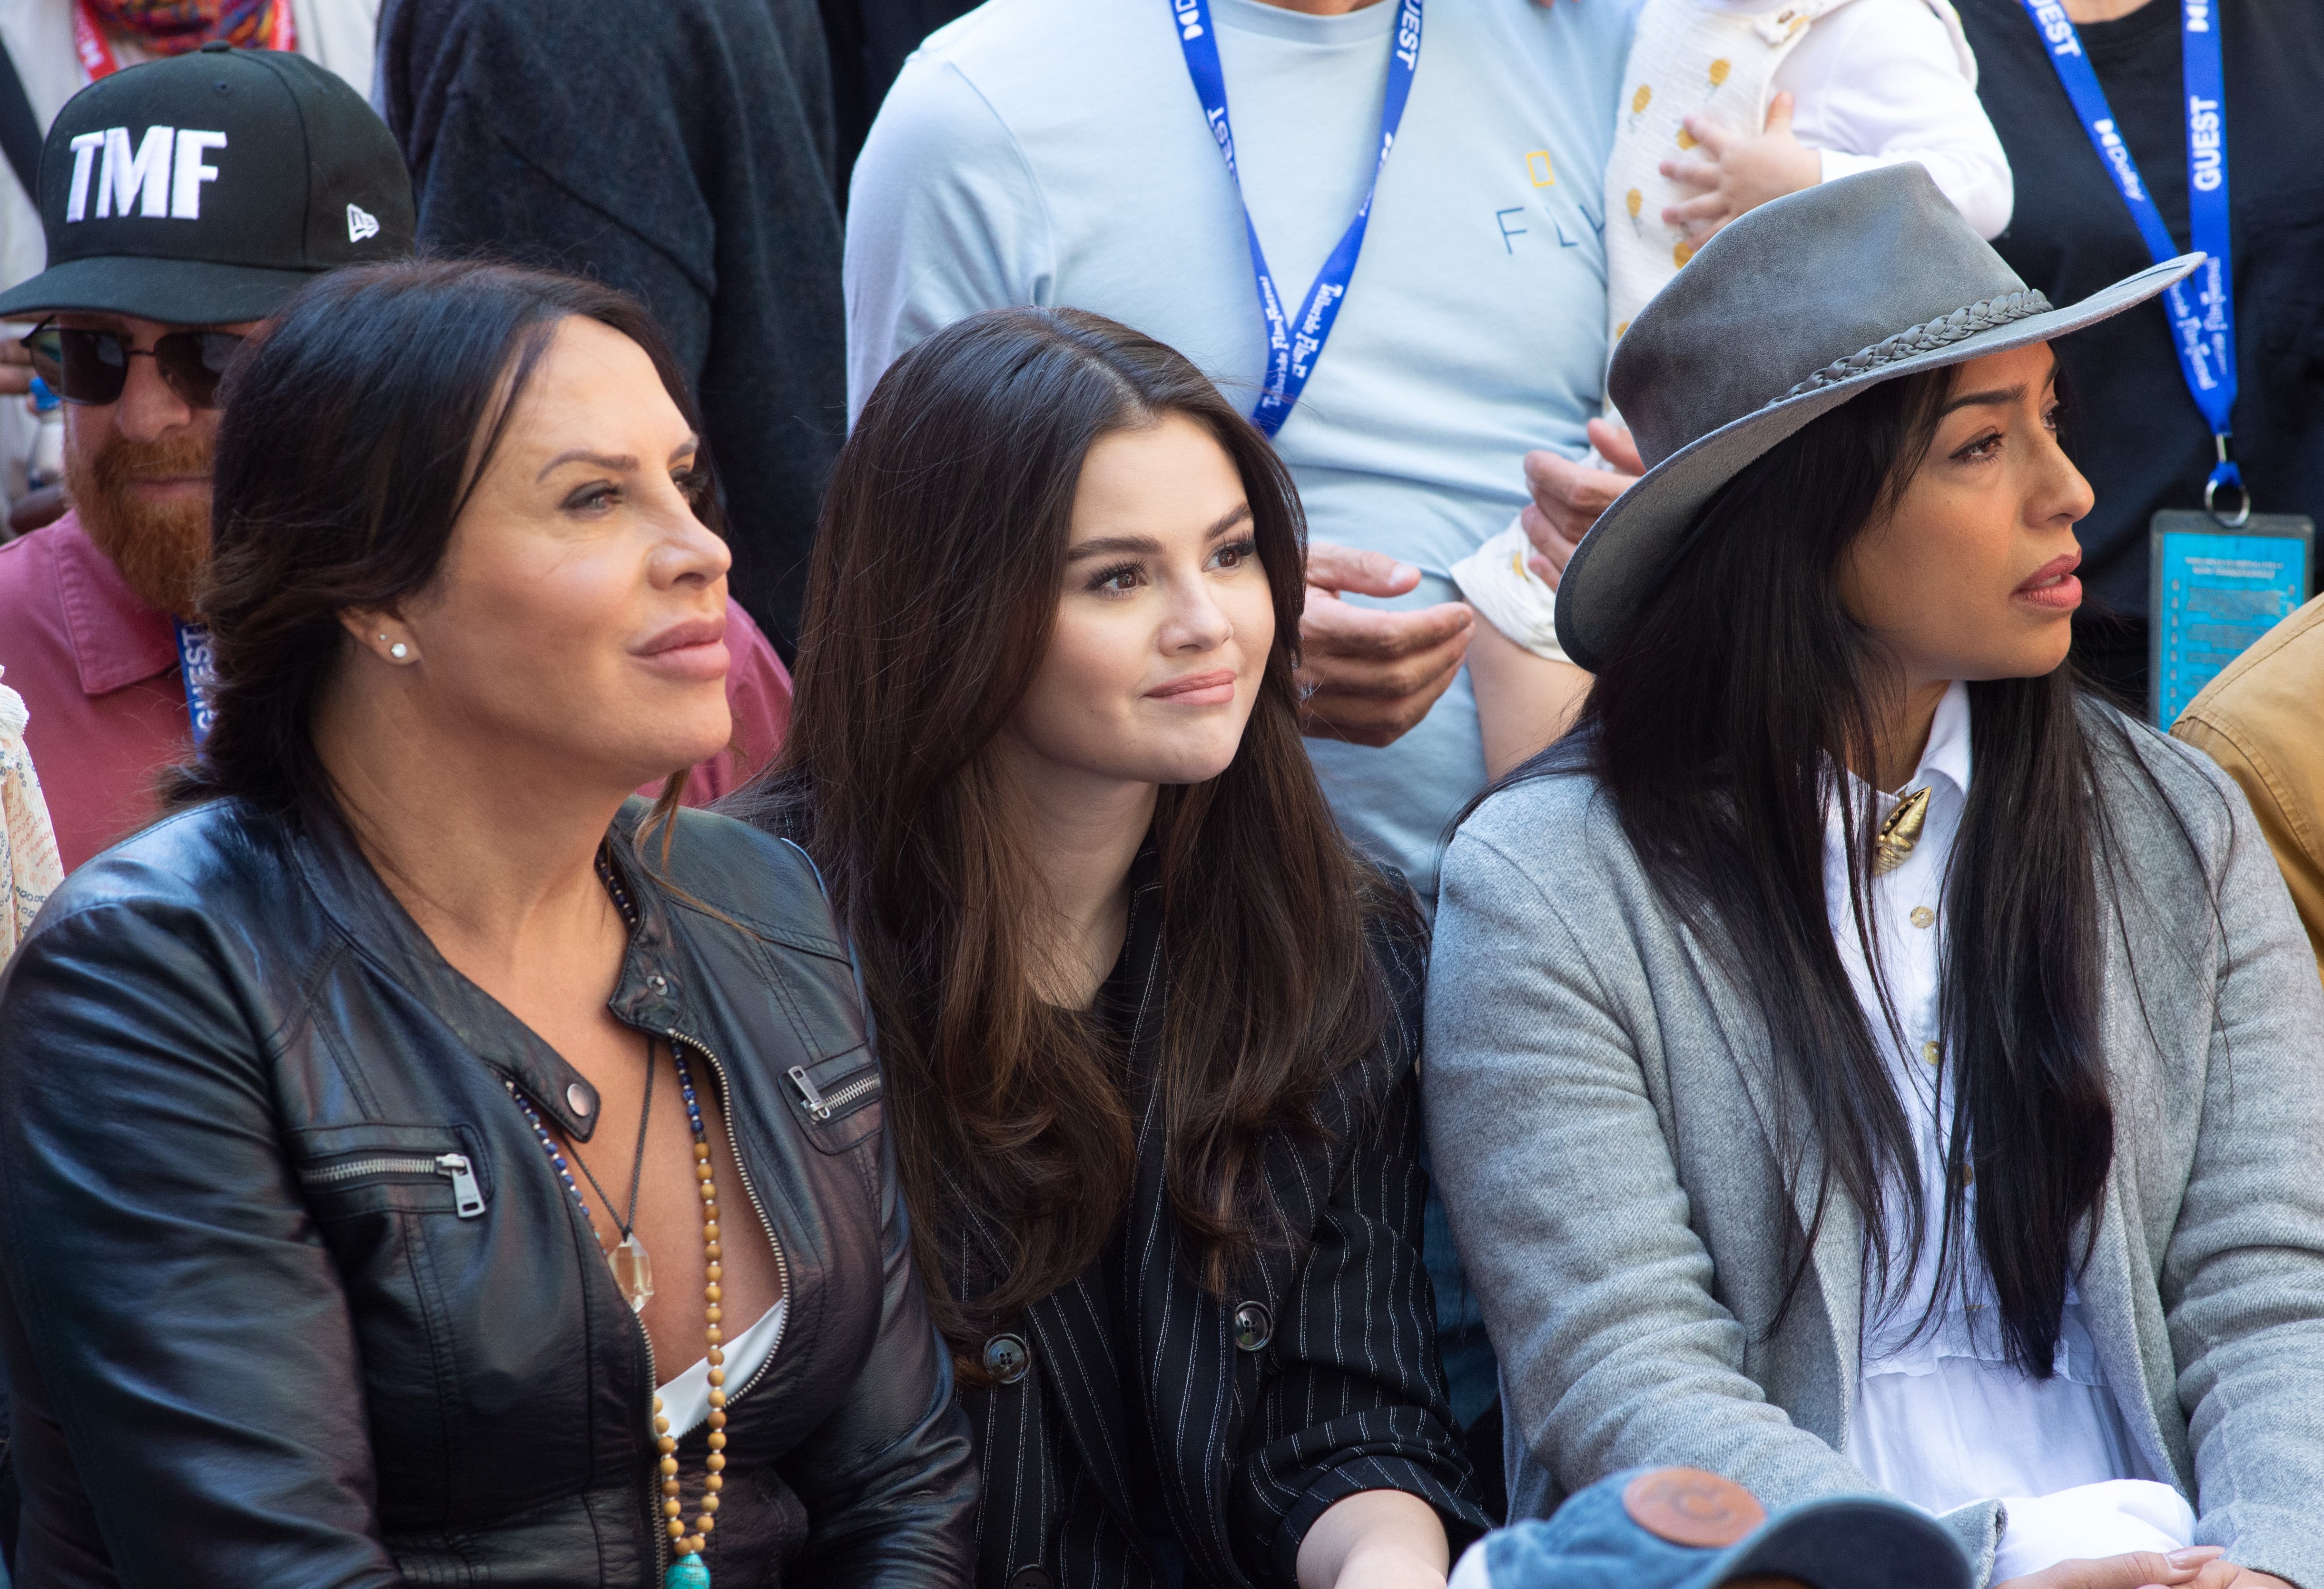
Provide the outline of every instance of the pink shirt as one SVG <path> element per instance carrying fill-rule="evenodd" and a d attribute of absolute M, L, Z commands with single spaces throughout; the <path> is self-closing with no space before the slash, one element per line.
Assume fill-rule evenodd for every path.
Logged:
<path fill-rule="evenodd" d="M 51 525 L 0 546 L 0 668 L 30 709 L 25 740 L 42 785 L 67 871 L 152 820 L 155 781 L 162 769 L 190 756 L 190 736 L 173 625 L 169 615 L 146 606 L 69 513 Z M 788 728 L 792 692 L 789 675 L 755 623 L 730 599 L 727 643 L 734 659 L 726 681 L 735 737 L 728 751 L 696 766 L 688 779 L 687 804 L 703 804 L 735 787 L 772 758 Z"/>

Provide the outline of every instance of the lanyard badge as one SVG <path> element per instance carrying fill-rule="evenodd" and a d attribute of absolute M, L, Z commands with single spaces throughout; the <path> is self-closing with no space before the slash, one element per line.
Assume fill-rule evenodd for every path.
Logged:
<path fill-rule="evenodd" d="M 1385 167 L 1407 102 L 1420 52 L 1423 0 L 1400 0 L 1391 50 L 1378 157 L 1371 184 L 1355 216 L 1325 262 L 1294 317 L 1287 317 L 1242 195 L 1223 77 L 1209 0 L 1171 0 L 1173 18 L 1190 77 L 1241 204 L 1261 311 L 1268 324 L 1268 376 L 1250 418 L 1270 440 L 1279 431 L 1305 388 L 1346 294 L 1362 244 L 1380 170 Z"/>
<path fill-rule="evenodd" d="M 2212 431 L 2218 459 L 2204 489 L 2205 507 L 2226 525 L 2239 527 L 2250 518 L 2251 501 L 2232 454 L 2231 416 L 2237 392 L 2220 17 L 2218 0 L 2179 0 L 2182 14 L 2183 67 L 2191 246 L 2207 256 L 2193 276 L 2167 289 L 2163 297 L 2186 385 Z M 2023 0 L 2070 103 L 2157 263 L 2180 253 L 2150 196 L 2075 30 L 2058 0 Z M 2216 498 L 2222 487 L 2235 491 L 2239 503 L 2233 516 L 2218 511 Z"/>
<path fill-rule="evenodd" d="M 2156 513 L 2149 532 L 2149 702 L 2151 721 L 2166 730 L 2208 683 L 2304 600 L 2312 581 L 2313 525 L 2304 516 L 2254 515 L 2249 494 L 2233 456 L 2231 417 L 2237 393 L 2220 10 L 2218 0 L 2181 0 L 2190 241 L 2206 257 L 2193 276 L 2165 290 L 2163 301 L 2187 388 L 2213 433 L 2217 460 L 2204 488 L 2204 513 L 2168 510 Z M 2156 262 L 2178 253 L 2132 157 L 2072 23 L 2056 0 L 2023 0 L 2075 112 Z M 2220 511 L 2217 495 L 2224 487 L 2236 495 L 2234 513 Z"/>
<path fill-rule="evenodd" d="M 199 751 L 215 721 L 216 669 L 214 653 L 208 628 L 173 620 L 193 747 Z"/>

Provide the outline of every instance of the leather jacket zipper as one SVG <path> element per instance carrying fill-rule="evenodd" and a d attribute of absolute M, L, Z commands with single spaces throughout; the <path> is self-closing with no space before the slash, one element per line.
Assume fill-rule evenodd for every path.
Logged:
<path fill-rule="evenodd" d="M 468 1156 L 457 1153 L 432 1156 L 379 1156 L 299 1171 L 301 1184 L 313 1189 L 377 1175 L 435 1175 L 449 1180 L 455 1195 L 456 1215 L 463 1219 L 483 1216 L 486 1207 Z"/>
<path fill-rule="evenodd" d="M 828 1121 L 837 1112 L 880 1087 L 880 1076 L 876 1070 L 827 1095 L 820 1093 L 803 1066 L 789 1067 L 788 1076 L 817 1121 Z"/>

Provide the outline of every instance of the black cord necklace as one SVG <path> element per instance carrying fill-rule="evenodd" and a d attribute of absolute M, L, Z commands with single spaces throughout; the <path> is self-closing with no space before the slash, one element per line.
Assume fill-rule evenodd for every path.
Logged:
<path fill-rule="evenodd" d="M 632 1179 L 625 1213 L 618 1226 L 620 1240 L 606 1255 L 620 1290 L 634 1311 L 641 1311 L 653 1295 L 650 1256 L 633 1230 L 655 1080 L 654 1040 L 649 1036 L 646 1041 L 646 1087 L 633 1158 Z M 614 1205 L 576 1146 L 567 1148 L 610 1216 Z"/>

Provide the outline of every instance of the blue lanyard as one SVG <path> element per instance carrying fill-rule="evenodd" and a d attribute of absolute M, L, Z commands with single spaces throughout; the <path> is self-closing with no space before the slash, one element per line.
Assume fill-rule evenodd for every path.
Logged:
<path fill-rule="evenodd" d="M 215 721 L 214 694 L 216 684 L 214 652 L 207 628 L 173 620 L 193 746 L 199 750 Z"/>
<path fill-rule="evenodd" d="M 2220 0 L 2181 0 L 2190 242 L 2207 258 L 2196 275 L 2166 289 L 2164 299 L 2187 387 L 2213 432 L 2218 461 L 2204 491 L 2207 509 L 2222 485 L 2244 498 L 2237 523 L 2249 516 L 2249 500 L 2231 452 L 2231 415 L 2237 393 L 2223 72 L 2219 27 Z M 2048 49 L 2052 65 L 2107 172 L 2113 178 L 2155 262 L 2168 261 L 2179 252 L 2149 195 L 2070 20 L 2055 0 L 2022 0 Z"/>
<path fill-rule="evenodd" d="M 1270 439 L 1277 433 L 1299 398 L 1335 322 L 1360 254 L 1379 175 L 1390 152 L 1408 99 L 1421 46 L 1423 0 L 1400 0 L 1388 70 L 1379 152 L 1372 185 L 1352 220 L 1312 284 L 1294 320 L 1287 318 L 1242 194 L 1224 83 L 1209 0 L 1170 0 L 1186 67 L 1241 203 L 1260 305 L 1268 327 L 1268 365 L 1264 387 L 1250 418 Z"/>

